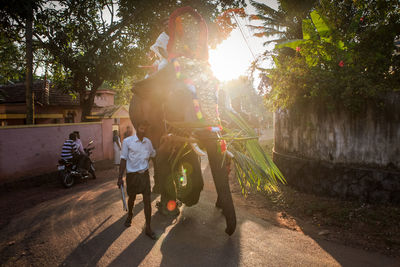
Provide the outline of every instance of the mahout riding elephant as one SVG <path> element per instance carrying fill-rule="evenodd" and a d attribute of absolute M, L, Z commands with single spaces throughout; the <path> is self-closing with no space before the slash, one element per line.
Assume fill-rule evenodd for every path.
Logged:
<path fill-rule="evenodd" d="M 175 205 L 169 206 L 171 202 L 176 204 L 177 199 L 189 206 L 195 205 L 198 201 L 204 184 L 200 164 L 200 155 L 207 155 L 218 197 L 216 207 L 221 208 L 226 220 L 226 233 L 232 236 L 236 227 L 236 216 L 228 180 L 228 170 L 230 158 L 234 162 L 236 176 L 242 187 L 242 192 L 246 192 L 246 187 L 251 187 L 257 190 L 276 191 L 278 181 L 285 183 L 284 178 L 272 161 L 265 153 L 257 141 L 256 133 L 239 117 L 229 115 L 232 120 L 229 124 L 235 124 L 241 129 L 237 131 L 223 127 L 219 115 L 217 101 L 218 80 L 212 74 L 208 61 L 207 31 L 206 24 L 199 14 L 190 7 L 185 7 L 172 12 L 169 21 L 169 31 L 170 37 L 167 47 L 169 62 L 166 66 L 146 79 L 135 83 L 132 89 L 133 94 L 129 111 L 131 120 L 135 128 L 140 121 L 145 120 L 150 124 L 147 136 L 152 142 L 157 152 L 154 164 L 155 174 L 155 190 L 161 192 L 160 211 L 169 215 L 179 210 Z M 178 22 L 189 22 L 189 30 L 184 30 L 175 35 L 174 29 L 184 28 Z M 197 32 L 192 26 L 191 19 L 177 17 L 190 14 L 196 20 Z M 230 141 L 229 145 L 232 152 L 228 151 L 226 140 Z"/>
<path fill-rule="evenodd" d="M 181 165 L 187 177 L 187 184 L 183 193 L 178 197 L 186 206 L 192 206 L 198 202 L 203 185 L 199 156 L 192 147 L 186 144 L 196 142 L 207 151 L 208 158 L 218 197 L 217 206 L 221 208 L 226 220 L 226 233 L 230 235 L 236 230 L 236 217 L 229 186 L 226 162 L 220 148 L 220 143 L 216 133 L 209 131 L 204 123 L 200 123 L 196 115 L 196 111 L 193 107 L 193 99 L 191 94 L 183 80 L 177 78 L 175 64 L 170 62 L 166 67 L 150 77 L 134 84 L 132 101 L 130 107 L 130 116 L 134 126 L 141 120 L 147 120 L 150 124 L 148 136 L 157 150 L 155 165 L 155 179 L 161 188 L 161 204 L 165 205 L 170 200 L 176 200 L 177 196 L 176 188 L 177 184 L 175 179 Z M 171 158 L 176 158 L 179 151 L 185 151 L 184 155 L 178 159 L 179 163 L 172 168 L 173 164 Z M 184 129 L 175 127 L 180 123 L 192 123 L 193 127 Z"/>

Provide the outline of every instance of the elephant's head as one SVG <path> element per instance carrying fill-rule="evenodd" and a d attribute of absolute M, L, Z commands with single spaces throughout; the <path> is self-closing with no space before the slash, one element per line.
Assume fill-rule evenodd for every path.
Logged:
<path fill-rule="evenodd" d="M 183 82 L 176 78 L 174 67 L 170 62 L 166 67 L 162 69 L 148 78 L 134 84 L 132 89 L 133 95 L 130 105 L 129 111 L 131 120 L 135 128 L 140 120 L 147 120 L 150 125 L 147 135 L 152 142 L 154 147 L 158 148 L 161 137 L 165 132 L 165 128 L 164 119 L 171 121 L 194 121 L 196 120 L 192 104 L 190 93 L 186 88 Z"/>

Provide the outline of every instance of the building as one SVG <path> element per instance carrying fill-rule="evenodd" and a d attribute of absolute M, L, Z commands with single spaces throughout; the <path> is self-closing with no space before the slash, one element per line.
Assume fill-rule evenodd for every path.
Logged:
<path fill-rule="evenodd" d="M 32 90 L 34 99 L 34 118 L 35 124 L 50 124 L 77 123 L 81 122 L 81 118 L 82 110 L 79 104 L 79 95 L 67 94 L 53 86 L 47 81 L 34 81 Z M 113 119 L 113 130 L 119 130 L 119 132 L 124 132 L 128 126 L 133 128 L 129 118 L 129 106 L 118 106 L 114 104 L 114 100 L 115 92 L 103 84 L 96 93 L 91 115 L 86 118 L 92 121 L 100 121 L 104 119 Z M 2 94 L 0 98 L 0 126 L 24 125 L 26 116 L 25 86 L 24 82 L 11 85 L 4 85 L 0 86 L 0 90 Z"/>
<path fill-rule="evenodd" d="M 50 83 L 43 81 L 34 81 L 32 90 L 34 98 L 34 116 L 35 124 L 69 123 L 78 122 L 80 119 L 81 110 L 79 106 L 79 96 L 75 97 L 71 95 L 65 94 L 55 88 L 51 88 Z M 26 113 L 25 88 L 24 82 L 11 85 L 4 85 L 0 86 L 3 96 L 0 100 L 0 126 L 25 125 Z"/>

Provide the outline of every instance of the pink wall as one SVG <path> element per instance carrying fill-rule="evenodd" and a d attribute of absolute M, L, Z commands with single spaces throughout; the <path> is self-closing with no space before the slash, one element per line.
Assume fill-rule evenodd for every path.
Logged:
<path fill-rule="evenodd" d="M 107 159 L 112 160 L 114 156 L 113 153 L 114 153 L 113 148 L 113 136 L 112 129 L 113 119 L 103 119 L 102 128 L 102 141 L 103 159 Z"/>
<path fill-rule="evenodd" d="M 75 131 L 79 131 L 83 145 L 86 146 L 90 140 L 94 141 L 95 150 L 94 150 L 91 158 L 95 160 L 112 159 L 113 155 L 112 140 L 112 119 L 107 119 L 102 122 L 90 123 L 60 124 L 27 126 L 5 127 L 0 127 L 0 184 L 10 180 L 25 176 L 33 176 L 55 171 L 64 141 L 68 138 L 69 133 Z"/>

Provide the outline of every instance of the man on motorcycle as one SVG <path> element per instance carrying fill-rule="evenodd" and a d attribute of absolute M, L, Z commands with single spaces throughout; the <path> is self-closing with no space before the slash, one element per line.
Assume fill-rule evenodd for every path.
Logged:
<path fill-rule="evenodd" d="M 78 153 L 77 147 L 75 143 L 76 139 L 76 135 L 74 133 L 70 133 L 69 135 L 69 139 L 66 140 L 63 145 L 61 154 L 61 158 L 66 161 L 72 161 L 74 157 L 74 155 Z"/>
<path fill-rule="evenodd" d="M 79 131 L 74 131 L 73 133 L 75 134 L 76 138 L 77 139 L 73 142 L 76 144 L 78 153 L 77 157 L 78 167 L 82 172 L 86 172 L 89 170 L 90 166 L 90 160 L 83 147 L 82 143 L 80 139 L 80 135 Z"/>

